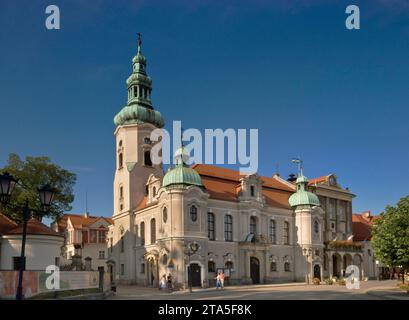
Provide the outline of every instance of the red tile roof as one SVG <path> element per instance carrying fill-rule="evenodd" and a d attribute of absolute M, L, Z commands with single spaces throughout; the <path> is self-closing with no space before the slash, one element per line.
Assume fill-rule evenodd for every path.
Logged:
<path fill-rule="evenodd" d="M 368 242 L 371 238 L 371 232 L 372 226 L 374 221 L 379 218 L 378 216 L 374 216 L 370 215 L 370 212 L 363 212 L 365 213 L 357 214 L 353 214 L 352 217 L 352 228 L 354 237 L 354 241 L 363 241 L 368 240 Z"/>
<path fill-rule="evenodd" d="M 193 167 L 199 174 L 206 189 L 210 194 L 210 198 L 229 201 L 238 201 L 238 191 L 240 188 L 240 179 L 244 177 L 239 171 L 205 164 L 195 164 Z M 295 191 L 291 187 L 275 178 L 263 176 L 259 176 L 263 182 L 262 192 L 268 206 L 290 209 L 288 202 L 288 197 Z"/>
<path fill-rule="evenodd" d="M 64 232 L 67 226 L 67 222 L 69 218 L 70 219 L 75 228 L 82 228 L 83 226 L 87 226 L 92 224 L 98 220 L 102 218 L 110 224 L 114 224 L 112 218 L 103 217 L 89 216 L 88 218 L 86 217 L 82 214 L 65 214 L 57 221 L 59 233 L 60 232 Z"/>
<path fill-rule="evenodd" d="M 0 235 L 3 234 L 7 233 L 10 230 L 16 227 L 17 225 L 18 224 L 6 216 L 0 213 Z"/>
<path fill-rule="evenodd" d="M 27 234 L 34 235 L 43 235 L 56 236 L 61 237 L 62 235 L 56 232 L 47 226 L 36 219 L 35 218 L 31 218 L 27 223 Z M 22 234 L 23 232 L 23 227 L 24 226 L 20 225 L 10 230 L 5 234 L 9 235 Z"/>
<path fill-rule="evenodd" d="M 308 184 L 310 185 L 314 184 L 318 184 L 327 182 L 328 180 L 329 175 L 325 176 L 321 176 L 316 178 L 309 179 L 309 180 Z"/>

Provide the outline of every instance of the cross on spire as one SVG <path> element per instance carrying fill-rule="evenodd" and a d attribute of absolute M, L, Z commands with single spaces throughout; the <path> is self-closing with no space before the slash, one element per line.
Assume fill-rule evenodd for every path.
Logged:
<path fill-rule="evenodd" d="M 296 163 L 298 166 L 298 172 L 299 176 L 302 176 L 303 174 L 303 162 L 300 158 L 299 156 L 298 158 L 296 158 L 292 159 L 292 163 Z"/>
<path fill-rule="evenodd" d="M 142 35 L 141 33 L 137 33 L 137 42 L 138 54 L 142 53 L 141 52 L 142 40 Z"/>

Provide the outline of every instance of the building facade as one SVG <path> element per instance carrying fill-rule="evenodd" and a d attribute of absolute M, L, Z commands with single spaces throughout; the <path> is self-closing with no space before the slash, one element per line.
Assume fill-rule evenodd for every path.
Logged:
<path fill-rule="evenodd" d="M 146 72 L 146 58 L 142 55 L 139 41 L 137 54 L 132 61 L 132 73 L 127 81 L 128 104 L 114 117 L 116 145 L 116 167 L 113 187 L 114 193 L 114 211 L 108 237 L 109 267 L 113 279 L 120 283 L 130 283 L 155 287 L 163 275 L 171 274 L 175 285 L 179 287 L 187 287 L 189 271 L 193 285 L 206 287 L 212 284 L 219 270 L 224 270 L 228 284 L 266 283 L 296 281 L 311 281 L 315 278 L 343 277 L 349 264 L 359 265 L 361 276 L 365 274 L 363 263 L 363 251 L 360 244 L 352 241 L 352 200 L 354 196 L 349 190 L 340 186 L 334 174 L 308 181 L 301 169 L 297 177 L 293 176 L 286 180 L 277 174 L 267 177 L 256 174 L 240 175 L 238 171 L 204 164 L 188 165 L 188 154 L 183 147 L 175 153 L 175 165 L 165 174 L 161 165 L 152 164 L 149 151 L 157 144 L 149 139 L 152 131 L 163 127 L 164 121 L 160 113 L 154 109 L 151 100 L 152 82 Z M 192 250 L 192 243 L 196 244 L 197 250 Z"/>
<path fill-rule="evenodd" d="M 110 218 L 90 216 L 87 212 L 84 214 L 65 214 L 56 222 L 52 223 L 52 228 L 64 236 L 64 244 L 62 256 L 62 264 L 72 264 L 72 259 L 76 257 L 80 260 L 86 269 L 95 270 L 107 270 L 107 266 L 106 264 L 108 255 L 107 248 L 107 236 L 109 227 L 113 222 Z"/>
<path fill-rule="evenodd" d="M 32 217 L 27 223 L 27 232 L 25 250 L 25 270 L 44 270 L 51 265 L 59 265 L 61 250 L 64 241 L 63 236 L 53 230 L 36 219 Z M 18 225 L 4 215 L 0 214 L 0 270 L 19 270 L 21 258 L 21 248 L 23 229 L 22 225 Z"/>

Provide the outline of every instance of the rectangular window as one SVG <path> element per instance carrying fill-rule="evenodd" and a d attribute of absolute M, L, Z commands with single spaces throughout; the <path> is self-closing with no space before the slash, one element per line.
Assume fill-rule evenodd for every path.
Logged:
<path fill-rule="evenodd" d="M 224 223 L 225 231 L 225 241 L 233 241 L 233 234 L 232 221 L 232 217 L 231 215 L 227 215 L 226 214 Z"/>
<path fill-rule="evenodd" d="M 110 251 L 112 254 L 113 250 L 113 239 L 111 236 L 110 241 Z"/>
<path fill-rule="evenodd" d="M 211 240 L 215 240 L 215 217 L 213 213 L 208 213 L 208 239 Z"/>
<path fill-rule="evenodd" d="M 125 274 L 125 268 L 124 264 L 121 264 L 120 267 L 120 272 L 122 276 Z"/>
<path fill-rule="evenodd" d="M 276 244 L 277 240 L 276 242 L 276 221 L 274 220 L 270 220 L 270 240 L 272 244 Z"/>
<path fill-rule="evenodd" d="M 106 231 L 102 230 L 99 230 L 98 233 L 98 242 L 101 243 L 105 243 L 106 241 Z"/>
<path fill-rule="evenodd" d="M 88 231 L 82 231 L 82 240 L 84 241 L 81 241 L 85 244 L 89 243 L 88 242 Z"/>
<path fill-rule="evenodd" d="M 97 230 L 90 230 L 90 243 L 97 243 Z"/>
<path fill-rule="evenodd" d="M 99 251 L 99 259 L 105 259 L 105 251 L 103 250 L 104 251 Z"/>
<path fill-rule="evenodd" d="M 120 248 L 122 254 L 124 251 L 124 236 L 121 236 L 120 243 Z"/>
<path fill-rule="evenodd" d="M 283 243 L 284 245 L 288 245 L 290 244 L 289 237 L 289 222 L 285 221 L 284 223 L 283 234 Z"/>

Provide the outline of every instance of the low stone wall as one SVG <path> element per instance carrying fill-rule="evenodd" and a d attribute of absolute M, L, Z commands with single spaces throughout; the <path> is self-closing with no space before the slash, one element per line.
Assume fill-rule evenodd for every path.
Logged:
<path fill-rule="evenodd" d="M 103 292 L 110 290 L 110 278 L 108 273 L 104 273 L 103 278 L 98 271 L 59 271 L 59 286 L 56 282 L 58 278 L 56 274 L 51 274 L 44 271 L 38 271 L 26 270 L 23 274 L 23 294 L 25 298 L 33 297 L 39 294 L 60 291 L 65 291 L 81 289 L 99 289 Z M 18 285 L 19 271 L 8 270 L 0 271 L 0 299 L 11 299 L 15 297 Z"/>

